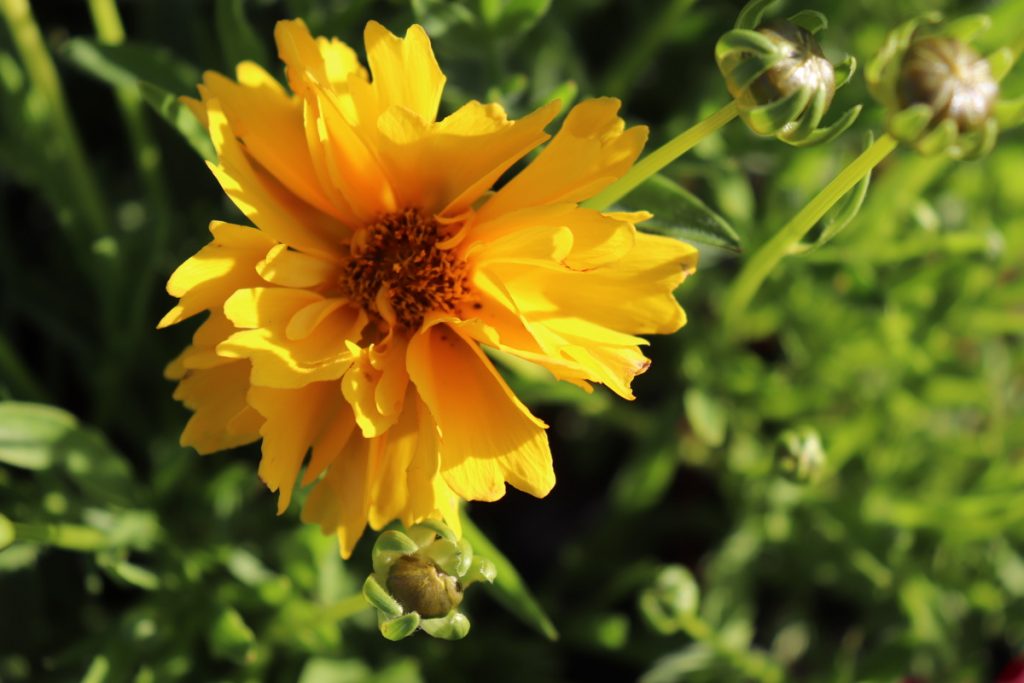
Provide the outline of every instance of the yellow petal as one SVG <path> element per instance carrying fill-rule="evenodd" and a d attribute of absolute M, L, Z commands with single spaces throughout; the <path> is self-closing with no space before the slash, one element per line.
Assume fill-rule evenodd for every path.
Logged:
<path fill-rule="evenodd" d="M 369 505 L 368 488 L 369 463 L 371 439 L 350 438 L 335 456 L 322 479 L 316 484 L 306 501 L 301 516 L 303 522 L 319 524 L 325 534 L 336 534 L 339 541 L 340 551 L 343 558 L 349 558 L 366 525 Z"/>
<path fill-rule="evenodd" d="M 639 155 L 647 139 L 647 127 L 638 126 L 625 130 L 623 120 L 616 115 L 621 103 L 615 98 L 598 98 L 580 103 L 570 111 L 560 131 L 535 160 L 501 189 L 480 209 L 481 221 L 524 207 L 563 202 L 578 202 L 592 196 L 626 172 Z"/>
<path fill-rule="evenodd" d="M 299 470 L 311 446 L 328 424 L 328 420 L 339 410 L 341 402 L 335 382 L 316 382 L 298 389 L 278 389 L 254 386 L 249 391 L 247 399 L 250 405 L 263 416 L 265 420 L 259 432 L 263 438 L 261 458 L 258 473 L 271 492 L 279 491 L 278 514 L 283 513 L 288 507 Z"/>
<path fill-rule="evenodd" d="M 256 264 L 256 270 L 264 281 L 283 287 L 300 288 L 313 288 L 335 282 L 338 277 L 340 266 L 337 262 L 323 259 L 290 249 L 282 244 L 272 248 L 263 260 Z"/>
<path fill-rule="evenodd" d="M 170 379 L 180 379 L 188 370 L 205 369 L 236 361 L 220 356 L 216 353 L 216 346 L 235 331 L 233 324 L 218 310 L 214 310 L 195 332 L 192 338 L 192 342 L 173 363 L 175 373 L 164 373 Z"/>
<path fill-rule="evenodd" d="M 213 220 L 210 225 L 213 241 L 183 263 L 172 274 L 167 285 L 167 291 L 182 300 L 158 323 L 158 328 L 163 328 L 181 321 L 205 310 L 218 309 L 235 290 L 260 284 L 254 267 L 276 243 L 268 236 L 255 229 Z"/>
<path fill-rule="evenodd" d="M 254 165 L 239 142 L 219 101 L 212 99 L 206 101 L 210 135 L 219 158 L 218 164 L 207 163 L 227 195 L 254 224 L 275 240 L 305 252 L 331 259 L 342 255 L 342 245 L 350 235 L 350 231 L 337 219 L 318 210 L 301 200 L 264 169 Z"/>
<path fill-rule="evenodd" d="M 351 75 L 366 79 L 366 73 L 353 49 L 339 39 L 319 37 L 314 40 L 302 19 L 277 21 L 274 34 L 279 56 L 286 66 L 286 73 L 292 90 L 298 94 L 306 94 L 310 84 L 343 88 Z"/>
<path fill-rule="evenodd" d="M 409 374 L 437 424 L 440 434 L 441 471 L 452 490 L 465 499 L 496 500 L 504 494 L 506 481 L 519 489 L 536 496 L 545 496 L 555 484 L 545 427 L 518 401 L 476 344 L 467 342 L 447 325 L 435 325 L 414 336 L 409 344 L 408 357 Z"/>
<path fill-rule="evenodd" d="M 382 214 L 397 210 L 398 204 L 391 184 L 371 145 L 372 140 L 364 139 L 362 131 L 345 118 L 345 104 L 337 94 L 318 88 L 309 101 L 315 102 L 315 119 L 317 142 L 321 148 L 326 172 L 335 191 L 342 195 L 360 224 L 368 222 Z"/>
<path fill-rule="evenodd" d="M 393 335 L 359 355 L 352 367 L 342 379 L 342 393 L 352 406 L 356 421 L 366 439 L 379 436 L 391 428 L 399 418 L 408 380 L 408 376 L 405 366 L 405 354 L 407 342 L 404 336 Z"/>
<path fill-rule="evenodd" d="M 557 317 L 586 320 L 606 328 L 630 334 L 665 334 L 677 331 L 685 322 L 685 315 L 672 292 L 696 267 L 697 253 L 692 246 L 670 238 L 638 233 L 635 246 L 621 259 L 610 266 L 587 271 L 544 269 L 528 269 L 512 265 L 496 264 L 489 266 L 493 278 L 503 283 L 518 308 L 526 318 L 539 315 L 546 318 Z"/>
<path fill-rule="evenodd" d="M 253 62 L 241 62 L 237 68 L 238 84 L 213 71 L 204 72 L 205 91 L 211 97 L 217 99 L 235 135 L 243 141 L 246 150 L 254 160 L 298 197 L 326 214 L 341 217 L 320 187 L 306 143 L 301 99 L 289 96 L 278 82 L 260 66 Z"/>
<path fill-rule="evenodd" d="M 465 241 L 464 251 L 478 251 L 477 261 L 493 260 L 490 255 L 493 249 L 515 238 L 522 240 L 529 234 L 535 234 L 539 231 L 568 231 L 571 237 L 570 242 L 571 250 L 555 259 L 546 259 L 553 265 L 565 265 L 575 270 L 588 270 L 617 261 L 634 247 L 636 230 L 630 222 L 591 210 L 579 208 L 573 204 L 562 203 L 522 209 L 486 222 L 473 224 Z M 504 252 L 508 247 L 502 246 Z"/>
<path fill-rule="evenodd" d="M 193 413 L 181 435 L 180 442 L 182 446 L 195 448 L 201 455 L 236 447 L 256 441 L 259 437 L 257 424 L 238 422 L 233 425 L 232 421 L 251 412 L 246 400 L 246 394 L 249 388 L 249 363 L 244 361 L 235 361 L 230 363 L 207 369 L 192 370 L 187 373 L 175 389 L 174 398 L 187 406 Z"/>
<path fill-rule="evenodd" d="M 369 21 L 365 27 L 364 36 L 368 62 L 372 76 L 372 84 L 382 111 L 396 105 L 412 111 L 424 122 L 432 123 L 436 118 L 445 79 L 436 61 L 426 32 L 418 25 L 411 26 L 401 40 L 376 21 Z"/>
<path fill-rule="evenodd" d="M 291 339 L 287 333 L 290 322 L 310 305 L 324 300 L 320 295 L 304 290 L 256 288 L 237 292 L 225 303 L 225 314 L 237 327 L 245 328 L 233 334 L 217 346 L 217 353 L 227 358 L 249 358 L 252 363 L 251 381 L 255 385 L 285 389 L 301 387 L 313 382 L 339 379 L 351 365 L 353 357 L 350 347 L 358 339 L 365 322 L 365 314 L 351 306 L 336 308 L 320 318 L 320 322 L 302 339 Z"/>
<path fill-rule="evenodd" d="M 422 445 L 419 436 L 416 401 L 410 400 L 404 402 L 404 408 L 393 426 L 375 441 L 381 451 L 379 472 L 373 477 L 373 493 L 369 510 L 369 523 L 374 529 L 379 529 L 398 517 L 407 505 L 409 498 L 407 470 L 420 453 Z"/>
<path fill-rule="evenodd" d="M 484 267 L 490 263 L 510 263 L 524 265 L 561 265 L 573 249 L 573 232 L 566 226 L 551 227 L 545 226 L 534 226 L 521 229 L 507 234 L 483 244 L 469 260 L 476 268 Z"/>
<path fill-rule="evenodd" d="M 345 447 L 355 432 L 355 423 L 353 414 L 349 406 L 343 402 L 333 415 L 328 417 L 327 424 L 313 445 L 311 458 L 301 483 L 306 486 L 314 482 L 332 463 Z"/>
<path fill-rule="evenodd" d="M 549 137 L 543 130 L 557 113 L 557 103 L 548 105 L 517 121 L 509 121 L 501 105 L 471 101 L 432 127 L 409 110 L 401 107 L 392 107 L 383 113 L 377 123 L 380 131 L 379 150 L 401 204 L 418 207 L 431 214 L 456 215 L 465 211 L 515 162 Z M 432 169 L 444 169 L 444 173 L 435 173 Z"/>

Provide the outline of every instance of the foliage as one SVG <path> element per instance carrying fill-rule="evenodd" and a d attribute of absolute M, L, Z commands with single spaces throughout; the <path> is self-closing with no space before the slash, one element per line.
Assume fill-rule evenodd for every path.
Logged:
<path fill-rule="evenodd" d="M 822 227 L 809 248 L 782 261 L 732 332 L 721 326 L 724 294 L 743 263 L 885 125 L 859 74 L 836 95 L 835 111 L 866 104 L 852 131 L 823 146 L 795 149 L 734 124 L 713 135 L 621 204 L 660 212 L 659 232 L 704 241 L 699 271 L 678 291 L 690 321 L 678 335 L 652 340 L 653 368 L 637 381 L 635 404 L 583 392 L 509 360 L 503 364 L 516 390 L 550 425 L 560 484 L 543 502 L 513 492 L 496 504 L 471 506 L 473 543 L 500 566 L 495 590 L 466 594 L 473 629 L 465 641 L 383 640 L 359 593 L 370 566 L 371 534 L 343 564 L 334 542 L 289 514 L 274 518 L 271 496 L 257 479 L 253 446 L 203 459 L 175 445 L 186 417 L 160 373 L 190 332 L 152 330 L 171 300 L 160 289 L 170 270 L 205 241 L 207 220 L 232 212 L 202 164 L 210 145 L 173 96 L 187 93 L 202 68 L 229 72 L 243 56 L 272 65 L 271 30 L 276 19 L 302 15 L 313 30 L 360 46 L 362 24 L 374 17 L 396 31 L 417 20 L 429 31 L 449 79 L 443 106 L 450 110 L 470 98 L 501 101 L 516 117 L 546 101 L 606 94 L 623 97 L 626 120 L 652 126 L 651 149 L 729 101 L 714 60 L 714 41 L 734 25 L 740 2 L 550 0 L 315 0 L 122 3 L 128 41 L 121 45 L 105 3 L 33 3 L 44 44 L 13 16 L 21 0 L 0 0 L 0 168 L 0 549 L 0 681 L 384 681 L 560 680 L 889 682 L 990 680 L 1024 644 L 1024 197 L 1020 189 L 1024 135 L 1005 130 L 989 157 L 968 164 L 897 149 Z M 994 26 L 978 40 L 986 52 L 1020 39 L 1024 1 L 884 0 L 815 3 L 830 19 L 821 39 L 827 53 L 870 59 L 891 28 L 928 9 L 959 16 L 984 9 Z M 1024 70 L 1018 68 L 1002 83 L 1006 94 L 1024 93 Z M 810 448 L 814 476 L 796 477 Z"/>

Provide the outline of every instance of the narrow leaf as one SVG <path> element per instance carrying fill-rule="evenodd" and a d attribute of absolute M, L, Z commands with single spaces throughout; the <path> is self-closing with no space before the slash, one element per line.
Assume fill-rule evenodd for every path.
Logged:
<path fill-rule="evenodd" d="M 189 110 L 171 93 L 153 84 L 144 82 L 140 86 L 143 98 L 166 122 L 170 124 L 201 157 L 208 161 L 216 161 L 217 157 L 207 131 Z"/>
<path fill-rule="evenodd" d="M 99 44 L 85 38 L 72 38 L 62 45 L 61 54 L 71 64 L 105 83 L 116 87 L 135 84 L 144 81 L 176 94 L 193 93 L 200 76 L 199 69 L 180 59 L 164 48 L 150 45 L 126 43 L 114 46 Z"/>
<path fill-rule="evenodd" d="M 659 174 L 653 176 L 627 196 L 624 201 L 629 209 L 644 209 L 654 214 L 654 218 L 637 227 L 643 231 L 714 246 L 737 252 L 741 250 L 740 238 L 731 225 L 694 195 L 668 178 Z"/>

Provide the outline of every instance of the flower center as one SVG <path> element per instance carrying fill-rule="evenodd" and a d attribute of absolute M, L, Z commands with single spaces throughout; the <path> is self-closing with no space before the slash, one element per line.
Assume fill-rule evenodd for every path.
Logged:
<path fill-rule="evenodd" d="M 468 290 L 466 263 L 451 249 L 439 247 L 452 233 L 431 216 L 426 216 L 414 208 L 382 216 L 357 234 L 352 243 L 350 259 L 344 268 L 340 280 L 343 292 L 376 317 L 395 322 L 403 328 L 414 330 L 420 327 L 426 314 L 431 311 L 452 312 Z"/>

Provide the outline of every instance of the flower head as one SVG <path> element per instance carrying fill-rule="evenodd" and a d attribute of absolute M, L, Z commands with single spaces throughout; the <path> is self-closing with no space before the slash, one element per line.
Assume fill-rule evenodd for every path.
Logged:
<path fill-rule="evenodd" d="M 239 64 L 236 81 L 208 72 L 190 108 L 208 128 L 219 159 L 209 166 L 225 191 L 255 227 L 212 222 L 213 241 L 173 272 L 167 290 L 181 300 L 159 324 L 162 328 L 208 310 L 190 345 L 166 370 L 179 383 L 174 396 L 193 411 L 181 441 L 205 454 L 262 439 L 261 477 L 286 509 L 308 452 L 302 484 L 311 486 L 302 517 L 337 535 L 346 558 L 367 524 L 378 530 L 396 518 L 409 526 L 426 519 L 445 519 L 458 535 L 458 499 L 493 501 L 504 495 L 506 483 L 536 496 L 547 495 L 555 481 L 544 425 L 515 397 L 483 348 L 524 358 L 589 391 L 594 381 L 629 399 L 631 379 L 648 367 L 638 334 L 675 332 L 686 319 L 671 292 L 696 266 L 696 251 L 679 241 L 636 232 L 646 213 L 602 213 L 577 205 L 621 176 L 638 156 L 648 134 L 644 127 L 625 128 L 615 99 L 587 100 L 570 110 L 560 130 L 528 166 L 498 188 L 495 184 L 517 161 L 550 138 L 544 129 L 559 112 L 555 102 L 513 122 L 498 105 L 470 102 L 437 121 L 444 80 L 424 30 L 415 25 L 400 39 L 373 21 L 364 30 L 369 74 L 350 47 L 335 39 L 313 38 L 301 20 L 279 22 L 275 35 L 291 92 L 255 63 Z"/>
<path fill-rule="evenodd" d="M 892 136 L 924 154 L 946 153 L 955 158 L 976 157 L 987 153 L 995 144 L 999 129 L 1017 125 L 1022 117 L 1019 104 L 1000 107 L 999 83 L 1017 56 L 1007 47 L 984 58 L 970 46 L 970 38 L 991 23 L 986 15 L 973 15 L 942 24 L 940 15 L 930 14 L 907 22 L 890 32 L 882 48 L 866 69 L 867 82 L 874 96 L 887 107 L 887 129 Z"/>
<path fill-rule="evenodd" d="M 859 116 L 860 106 L 851 108 L 829 127 L 819 128 L 837 89 L 849 81 L 857 63 L 851 56 L 835 67 L 824 55 L 814 35 L 828 24 L 826 18 L 818 12 L 810 11 L 799 12 L 788 19 L 773 19 L 762 23 L 761 16 L 772 0 L 751 0 L 741 13 L 734 29 L 722 36 L 716 45 L 716 60 L 743 121 L 757 134 L 775 136 L 791 145 L 802 146 L 821 143 L 835 138 L 847 129 Z"/>

